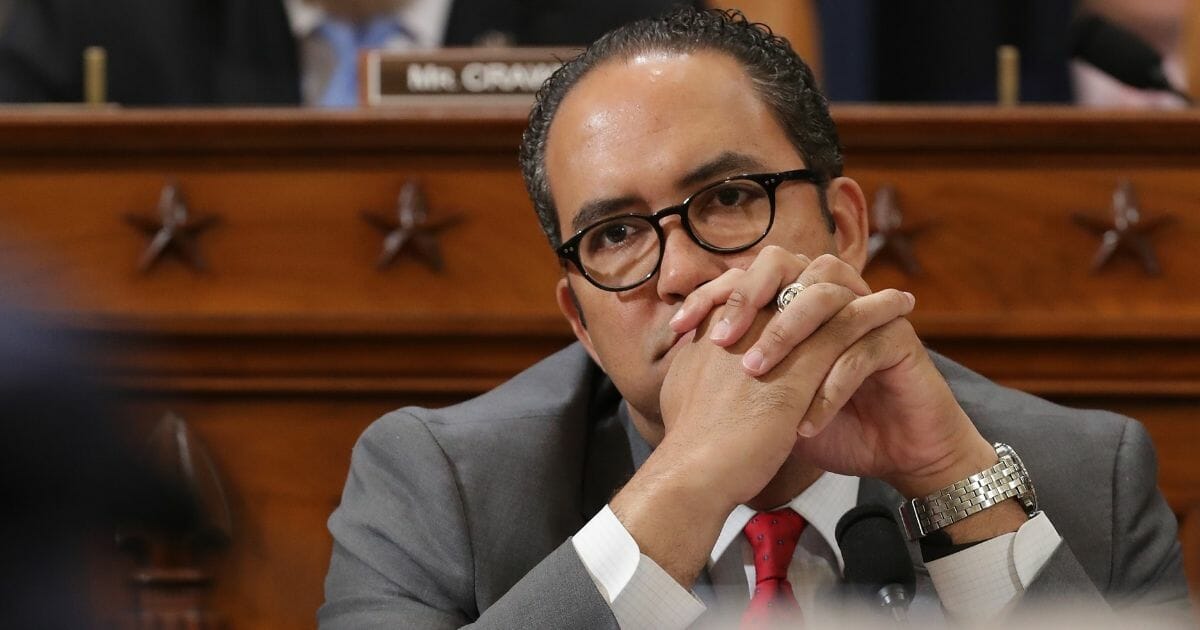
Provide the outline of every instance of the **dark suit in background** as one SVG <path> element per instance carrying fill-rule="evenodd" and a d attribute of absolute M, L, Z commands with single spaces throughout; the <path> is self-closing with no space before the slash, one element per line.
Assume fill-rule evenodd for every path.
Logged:
<path fill-rule="evenodd" d="M 918 0 L 899 2 L 880 0 L 817 0 L 822 43 L 823 81 L 826 94 L 833 101 L 934 102 L 996 102 L 996 48 L 1005 44 L 1018 46 L 1021 56 L 1021 99 L 1028 102 L 1070 102 L 1073 98 L 1069 71 L 1070 49 L 1068 33 L 1075 6 L 1075 0 L 975 0 L 967 3 L 950 0 Z"/>
<path fill-rule="evenodd" d="M 295 103 L 299 102 L 298 71 L 295 46 L 285 11 L 279 0 L 17 0 L 0 39 L 0 102 L 76 102 L 82 100 L 82 52 L 91 44 L 107 48 L 110 101 L 133 105 L 162 105 L 248 103 Z"/>
<path fill-rule="evenodd" d="M 82 101 L 82 53 L 87 46 L 98 45 L 108 50 L 109 101 L 130 105 L 257 104 L 299 104 L 300 99 L 298 50 L 281 0 L 17 0 L 0 35 L 0 102 L 73 102 Z M 443 45 L 468 46 L 490 33 L 498 33 L 515 45 L 584 45 L 621 23 L 656 14 L 676 4 L 678 0 L 620 0 L 601 2 L 582 0 L 458 0 L 452 3 Z"/>
<path fill-rule="evenodd" d="M 13 0 L 0 0 L 0 29 L 2 29 L 4 25 L 9 11 L 13 3 Z"/>

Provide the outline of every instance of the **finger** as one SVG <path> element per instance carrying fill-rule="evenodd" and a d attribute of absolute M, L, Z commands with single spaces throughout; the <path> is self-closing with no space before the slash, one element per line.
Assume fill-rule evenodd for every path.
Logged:
<path fill-rule="evenodd" d="M 701 286 L 688 295 L 674 315 L 669 323 L 672 330 L 680 334 L 685 333 L 699 325 L 715 308 L 725 303 L 736 286 L 739 279 L 746 271 L 742 269 L 730 269 L 715 279 Z"/>
<path fill-rule="evenodd" d="M 761 309 L 774 303 L 780 290 L 795 281 L 807 287 L 823 282 L 844 285 L 859 297 L 872 293 L 869 286 L 854 267 L 832 254 L 824 254 L 812 260 L 776 246 L 765 247 L 748 268 L 730 270 L 690 294 L 669 323 L 673 331 L 682 334 L 696 327 L 718 306 L 725 306 L 719 318 L 711 328 L 710 339 L 721 346 L 728 346 L 737 342 L 748 330 Z"/>
<path fill-rule="evenodd" d="M 855 300 L 854 292 L 843 286 L 829 283 L 820 283 L 807 287 L 781 312 L 771 318 L 751 348 L 743 357 L 743 366 L 749 374 L 756 376 L 767 372 L 791 351 Z"/>
<path fill-rule="evenodd" d="M 904 343 L 901 331 L 906 329 L 911 332 L 911 326 L 904 318 L 897 318 L 862 337 L 839 356 L 818 388 L 797 430 L 800 437 L 809 438 L 817 436 L 826 429 L 840 411 L 858 391 L 866 380 L 876 373 L 894 367 L 902 362 L 912 352 L 911 344 Z M 914 340 L 916 335 L 908 335 Z"/>
<path fill-rule="evenodd" d="M 910 312 L 915 304 L 915 299 L 911 294 L 894 289 L 887 289 L 858 298 L 846 286 L 822 283 L 807 288 L 781 313 L 769 322 L 752 348 L 743 357 L 743 366 L 751 375 L 758 376 L 770 371 L 802 344 L 809 346 L 805 352 L 822 351 L 829 356 L 822 365 L 831 365 L 844 350 L 870 331 Z"/>
<path fill-rule="evenodd" d="M 849 264 L 830 254 L 824 254 L 805 266 L 799 275 L 789 274 L 787 270 L 775 275 L 764 273 L 761 284 L 744 292 L 748 296 L 746 309 L 726 309 L 720 318 L 727 322 L 726 326 L 715 329 L 710 338 L 720 346 L 729 346 L 740 340 L 750 328 L 761 309 L 774 303 L 781 289 L 796 281 L 805 288 L 825 283 L 846 287 L 855 296 L 864 296 L 870 294 L 869 287 L 858 272 Z M 757 281 L 753 264 L 741 280 L 747 283 Z"/>
<path fill-rule="evenodd" d="M 730 321 L 741 321 L 744 316 L 737 313 L 749 312 L 752 320 L 757 311 L 773 300 L 780 286 L 798 276 L 810 262 L 807 257 L 789 252 L 777 246 L 768 246 L 763 249 L 747 269 L 732 269 L 695 290 L 687 297 L 670 322 L 673 331 L 681 334 L 696 327 L 716 306 L 726 305 L 723 315 L 713 328 L 713 332 L 722 331 L 720 335 L 709 335 L 718 339 L 725 339 Z"/>
<path fill-rule="evenodd" d="M 850 289 L 858 296 L 863 297 L 873 292 L 856 268 L 833 254 L 824 254 L 814 259 L 804 270 L 796 280 L 806 286 L 818 282 L 829 282 L 843 285 Z"/>
<path fill-rule="evenodd" d="M 780 289 L 793 281 L 812 263 L 807 257 L 795 254 L 776 246 L 769 246 L 764 248 L 746 270 L 730 293 L 720 317 L 709 337 L 716 345 L 727 346 L 733 344 L 745 334 L 763 308 L 774 303 Z"/>

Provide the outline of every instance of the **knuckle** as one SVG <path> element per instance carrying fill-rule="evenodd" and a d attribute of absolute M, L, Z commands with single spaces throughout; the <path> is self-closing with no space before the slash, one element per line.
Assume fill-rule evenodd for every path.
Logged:
<path fill-rule="evenodd" d="M 829 269 L 834 270 L 847 270 L 854 271 L 853 267 L 843 259 L 834 254 L 824 254 L 819 257 L 823 260 L 824 264 L 828 265 Z"/>
<path fill-rule="evenodd" d="M 831 284 L 823 282 L 817 282 L 806 287 L 804 292 L 808 293 L 822 305 L 827 305 L 833 302 L 834 295 L 834 288 Z"/>
<path fill-rule="evenodd" d="M 848 304 L 854 303 L 858 298 L 854 291 L 844 285 L 838 284 L 834 284 L 833 287 L 838 297 L 843 303 Z"/>
<path fill-rule="evenodd" d="M 781 260 L 786 256 L 790 256 L 790 253 L 778 245 L 767 245 L 761 251 L 760 256 L 772 260 Z"/>
<path fill-rule="evenodd" d="M 860 345 L 857 352 L 851 352 L 844 356 L 843 369 L 846 373 L 854 375 L 860 375 L 866 366 L 867 358 L 873 355 L 872 347 L 875 345 L 868 338 Z"/>
<path fill-rule="evenodd" d="M 727 299 L 726 300 L 726 306 L 735 309 L 739 309 L 745 306 L 749 301 L 747 296 L 743 290 L 739 288 L 731 290 Z"/>
<path fill-rule="evenodd" d="M 871 331 L 863 336 L 860 344 L 859 360 L 862 362 L 875 359 L 884 354 L 884 350 L 890 330 L 893 330 L 890 323 L 884 326 Z"/>
<path fill-rule="evenodd" d="M 786 326 L 776 323 L 768 327 L 764 333 L 764 337 L 770 346 L 781 346 L 785 345 L 789 342 L 790 336 L 787 331 Z"/>
<path fill-rule="evenodd" d="M 834 409 L 835 405 L 837 404 L 836 400 L 839 398 L 840 388 L 837 384 L 827 383 L 818 394 L 814 397 L 813 406 L 820 412 L 824 413 Z"/>
<path fill-rule="evenodd" d="M 814 290 L 821 304 L 829 308 L 833 308 L 840 307 L 853 302 L 855 298 L 852 291 L 845 287 L 840 285 L 828 282 L 818 282 L 805 290 Z"/>
<path fill-rule="evenodd" d="M 838 340 L 844 340 L 853 336 L 853 323 L 854 319 L 846 315 L 844 311 L 825 323 L 822 327 L 824 333 Z"/>
<path fill-rule="evenodd" d="M 873 326 L 865 315 L 867 306 L 860 302 L 852 301 L 841 308 L 841 310 L 826 323 L 826 327 L 830 328 L 844 343 L 848 343 L 863 336 Z"/>
<path fill-rule="evenodd" d="M 830 271 L 838 260 L 836 257 L 831 254 L 822 254 L 811 261 L 808 267 L 808 271 L 813 273 Z"/>
<path fill-rule="evenodd" d="M 809 316 L 802 304 L 792 303 L 780 314 L 780 323 L 791 326 L 801 324 Z"/>
<path fill-rule="evenodd" d="M 864 312 L 864 307 L 862 303 L 856 300 L 845 305 L 839 313 L 839 317 L 848 320 L 856 321 L 862 317 Z"/>

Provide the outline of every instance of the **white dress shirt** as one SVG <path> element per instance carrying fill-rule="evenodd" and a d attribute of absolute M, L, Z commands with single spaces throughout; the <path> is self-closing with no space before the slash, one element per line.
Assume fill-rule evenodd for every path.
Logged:
<path fill-rule="evenodd" d="M 927 623 L 936 622 L 946 615 L 963 619 L 987 619 L 1009 607 L 1038 574 L 1062 540 L 1045 514 L 1038 514 L 1014 533 L 1006 534 L 925 565 L 929 576 L 918 575 L 917 595 L 910 609 L 910 619 Z M 571 541 L 602 596 L 608 601 L 621 628 L 688 628 L 708 609 L 695 593 L 683 588 L 651 559 L 641 553 L 635 541 L 607 505 L 577 533 Z M 834 535 L 837 522 L 857 501 L 859 478 L 826 473 L 787 505 L 805 518 L 806 524 L 789 569 L 789 578 L 803 614 L 806 628 L 836 627 L 841 609 L 833 603 L 843 567 Z M 712 587 L 715 619 L 736 623 L 749 601 L 755 580 L 752 554 L 740 531 L 756 511 L 740 505 L 728 516 L 706 564 Z"/>
<path fill-rule="evenodd" d="M 325 10 L 302 0 L 284 0 L 293 33 L 298 43 L 300 67 L 301 94 L 304 104 L 317 104 L 324 93 L 336 63 L 335 56 L 329 44 L 317 34 L 318 28 L 326 18 Z M 400 35 L 387 42 L 384 48 L 392 50 L 423 49 L 435 48 L 442 45 L 452 0 L 409 0 L 398 4 L 395 14 L 397 22 L 407 31 L 407 35 Z"/>

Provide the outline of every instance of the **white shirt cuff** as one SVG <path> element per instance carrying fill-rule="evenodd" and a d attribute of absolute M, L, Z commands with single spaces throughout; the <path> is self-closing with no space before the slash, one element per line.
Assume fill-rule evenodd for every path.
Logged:
<path fill-rule="evenodd" d="M 621 628 L 625 629 L 650 628 L 659 629 L 686 628 L 705 611 L 705 607 L 696 596 L 681 586 L 650 558 L 642 554 L 636 542 L 607 505 L 571 539 L 576 551 L 599 591 L 609 604 Z"/>
<path fill-rule="evenodd" d="M 1015 532 L 1002 535 L 946 557 L 925 563 L 942 605 L 952 617 L 964 620 L 985 620 L 995 618 L 1017 599 L 1037 576 L 1060 544 L 1062 540 L 1046 515 L 1040 511 Z"/>

